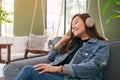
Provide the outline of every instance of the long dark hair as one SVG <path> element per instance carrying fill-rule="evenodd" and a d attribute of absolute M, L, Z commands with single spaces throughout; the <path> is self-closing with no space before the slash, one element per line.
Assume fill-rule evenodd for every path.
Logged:
<path fill-rule="evenodd" d="M 71 21 L 71 27 L 70 25 L 71 29 L 71 35 L 72 33 L 70 40 L 67 42 L 69 43 L 67 43 L 62 47 L 59 49 L 59 53 L 64 53 L 62 54 L 67 53 L 73 49 L 75 49 L 73 48 L 77 45 L 75 36 L 73 35 L 72 30 L 72 22 L 74 18 L 78 16 L 79 17 L 81 18 L 85 25 L 86 31 L 89 36 L 92 37 L 102 40 L 105 40 L 105 38 L 101 36 L 98 32 L 96 28 L 96 27 L 95 23 L 92 27 L 87 27 L 87 25 L 85 23 L 86 19 L 90 17 L 91 16 L 87 13 L 83 13 L 85 14 L 78 14 L 74 15 Z"/>

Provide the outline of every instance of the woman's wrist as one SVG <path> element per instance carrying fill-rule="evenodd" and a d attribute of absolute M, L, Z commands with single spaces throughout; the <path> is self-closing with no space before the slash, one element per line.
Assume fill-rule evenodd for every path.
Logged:
<path fill-rule="evenodd" d="M 65 71 L 65 67 L 61 65 L 60 68 L 60 73 L 65 74 L 66 72 Z"/>
<path fill-rule="evenodd" d="M 65 45 L 69 40 L 68 40 L 64 38 L 63 38 L 58 42 L 56 43 L 54 47 L 59 49 L 61 47 Z"/>
<path fill-rule="evenodd" d="M 63 40 L 61 40 L 57 43 L 56 43 L 54 47 L 57 48 L 59 48 L 64 45 L 65 41 Z"/>
<path fill-rule="evenodd" d="M 63 66 L 60 66 L 60 73 L 63 73 Z"/>

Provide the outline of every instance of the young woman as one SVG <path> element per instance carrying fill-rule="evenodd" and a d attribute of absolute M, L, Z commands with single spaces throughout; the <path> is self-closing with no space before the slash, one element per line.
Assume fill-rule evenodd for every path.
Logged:
<path fill-rule="evenodd" d="M 50 64 L 46 64 L 42 63 L 32 66 L 26 66 L 21 70 L 16 79 L 17 80 L 102 80 L 102 69 L 107 63 L 109 55 L 109 48 L 105 40 L 106 39 L 101 36 L 100 36 L 96 29 L 95 23 L 94 22 L 92 18 L 86 13 L 82 14 L 76 14 L 72 19 L 71 24 L 71 28 L 58 43 L 55 44 L 55 45 L 50 51 L 48 55 L 48 60 L 52 62 Z"/>

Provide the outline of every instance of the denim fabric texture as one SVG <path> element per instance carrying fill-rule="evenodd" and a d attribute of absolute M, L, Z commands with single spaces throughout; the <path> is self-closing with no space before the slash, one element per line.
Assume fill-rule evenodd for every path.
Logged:
<path fill-rule="evenodd" d="M 79 80 L 102 80 L 102 70 L 103 68 L 107 63 L 109 56 L 109 47 L 107 43 L 105 41 L 99 40 L 95 38 L 91 38 L 90 40 L 82 44 L 84 45 L 78 49 L 78 50 L 73 57 L 73 58 L 69 64 L 66 64 L 64 65 L 66 69 L 67 73 L 67 79 L 69 80 L 73 78 L 75 78 Z M 48 58 L 50 61 L 54 61 L 53 62 L 49 64 L 54 65 L 56 65 L 63 61 L 69 54 L 69 52 L 67 55 L 67 53 L 63 55 L 64 54 L 58 54 L 58 50 L 56 48 L 52 48 L 48 56 Z"/>
<path fill-rule="evenodd" d="M 33 67 L 34 66 L 29 65 L 24 67 L 23 67 L 20 73 L 18 74 L 21 76 L 17 76 L 15 80 L 64 80 L 64 75 L 59 73 L 49 73 L 39 74 L 40 71 L 35 71 Z"/>

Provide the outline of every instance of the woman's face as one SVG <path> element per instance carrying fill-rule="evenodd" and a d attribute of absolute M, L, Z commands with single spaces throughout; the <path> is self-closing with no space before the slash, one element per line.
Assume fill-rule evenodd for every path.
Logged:
<path fill-rule="evenodd" d="M 81 18 L 78 16 L 77 16 L 73 19 L 72 24 L 72 34 L 73 32 L 74 36 L 79 37 L 80 37 L 80 38 L 86 34 L 86 30 L 85 25 Z"/>

